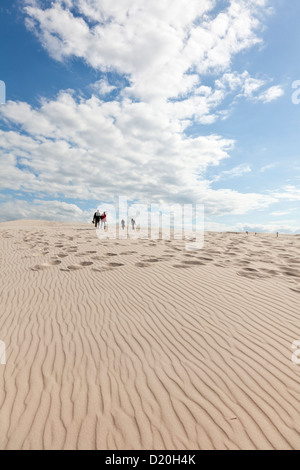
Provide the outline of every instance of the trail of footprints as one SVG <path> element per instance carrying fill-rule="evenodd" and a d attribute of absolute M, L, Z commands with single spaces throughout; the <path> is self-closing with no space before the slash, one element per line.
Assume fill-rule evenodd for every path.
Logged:
<path fill-rule="evenodd" d="M 67 272 L 77 271 L 77 270 L 92 266 L 94 272 L 105 272 L 117 267 L 123 266 L 125 264 L 118 262 L 108 262 L 109 258 L 115 256 L 119 256 L 115 253 L 105 253 L 101 256 L 97 255 L 98 251 L 96 250 L 88 250 L 80 252 L 77 250 L 79 249 L 78 245 L 71 245 L 70 243 L 74 238 L 61 233 L 57 235 L 59 242 L 53 243 L 43 238 L 46 237 L 46 233 L 42 232 L 30 232 L 26 231 L 23 240 L 32 251 L 30 255 L 25 258 L 39 257 L 47 255 L 57 251 L 58 250 L 60 252 L 54 254 L 49 261 L 37 264 L 30 268 L 33 271 L 41 271 L 59 265 L 60 271 Z M 68 264 L 66 259 L 66 266 L 61 266 L 64 259 L 70 256 L 79 257 L 89 257 L 90 260 L 80 261 L 70 264 Z M 91 237 L 83 238 L 80 234 L 76 238 L 81 239 L 79 243 L 95 242 Z M 104 266 L 96 267 L 93 266 L 97 261 L 105 262 Z M 134 251 L 128 251 L 119 254 L 126 255 L 137 253 Z M 17 242 L 21 244 L 23 242 Z"/>
<path fill-rule="evenodd" d="M 91 250 L 79 251 L 79 244 L 95 243 L 90 230 L 85 234 L 80 232 L 84 229 L 77 229 L 76 237 L 69 236 L 63 233 L 55 234 L 52 239 L 48 238 L 48 233 L 44 230 L 32 232 L 23 230 L 23 239 L 14 243 L 19 246 L 18 250 L 22 250 L 24 243 L 30 248 L 31 252 L 27 258 L 46 256 L 51 258 L 30 268 L 34 271 L 38 271 L 55 267 L 59 267 L 61 271 L 70 272 L 89 267 L 96 272 L 105 272 L 125 265 L 124 257 L 139 254 L 136 250 L 125 249 L 138 245 L 143 251 L 133 263 L 136 268 L 149 268 L 163 262 L 173 269 L 191 269 L 200 268 L 208 263 L 221 268 L 237 267 L 236 275 L 251 279 L 262 279 L 278 277 L 283 277 L 291 284 L 290 289 L 300 294 L 300 259 L 299 255 L 300 237 L 294 236 L 291 240 L 283 239 L 272 240 L 263 235 L 258 236 L 253 243 L 253 239 L 249 242 L 245 234 L 209 233 L 205 236 L 205 244 L 203 250 L 192 252 L 186 252 L 184 241 L 172 240 L 137 240 L 134 244 L 131 240 L 128 245 L 109 240 L 101 242 L 101 253 L 97 245 L 91 246 Z M 120 247 L 120 252 L 116 253 L 112 251 L 102 252 L 106 247 L 111 250 L 113 246 Z M 13 238 L 7 230 L 0 235 L 4 238 Z M 77 257 L 79 262 L 73 262 L 68 262 L 69 257 Z M 151 255 L 151 248 L 155 248 L 159 255 Z"/>

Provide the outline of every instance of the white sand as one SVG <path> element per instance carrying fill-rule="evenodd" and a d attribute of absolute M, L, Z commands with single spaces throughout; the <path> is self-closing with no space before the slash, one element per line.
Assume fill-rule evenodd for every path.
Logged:
<path fill-rule="evenodd" d="M 300 449 L 300 368 L 291 361 L 293 340 L 300 340 L 300 237 L 267 235 L 207 233 L 203 250 L 191 253 L 185 251 L 183 241 L 119 240 L 98 241 L 93 225 L 27 221 L 0 224 L 1 267 L 0 338 L 6 345 L 6 365 L 0 365 L 0 449 Z"/>

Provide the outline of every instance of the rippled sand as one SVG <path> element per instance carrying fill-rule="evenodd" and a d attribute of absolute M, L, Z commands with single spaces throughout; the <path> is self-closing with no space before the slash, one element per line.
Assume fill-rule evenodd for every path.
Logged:
<path fill-rule="evenodd" d="M 0 449 L 300 449 L 300 367 L 291 362 L 292 342 L 300 339 L 300 237 L 264 234 L 206 233 L 204 248 L 196 252 L 187 252 L 183 240 L 98 240 L 92 225 L 30 221 L 0 223 L 1 294 L 0 299 L 0 339 L 6 343 L 6 365 L 0 365 Z"/>

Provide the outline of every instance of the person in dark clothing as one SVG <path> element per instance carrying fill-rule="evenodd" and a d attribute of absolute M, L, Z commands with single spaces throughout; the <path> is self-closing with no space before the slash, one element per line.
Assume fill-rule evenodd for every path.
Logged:
<path fill-rule="evenodd" d="M 93 220 L 94 225 L 95 223 L 95 225 L 96 230 L 100 222 L 100 217 L 101 215 L 99 210 L 97 210 L 94 215 Z"/>

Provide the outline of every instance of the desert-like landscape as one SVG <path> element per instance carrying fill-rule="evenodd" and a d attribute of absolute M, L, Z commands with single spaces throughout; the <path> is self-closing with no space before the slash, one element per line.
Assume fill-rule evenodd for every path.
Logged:
<path fill-rule="evenodd" d="M 0 449 L 300 449 L 300 366 L 292 362 L 292 343 L 300 338 L 300 236 L 286 235 L 206 232 L 203 250 L 186 252 L 184 240 L 99 240 L 91 224 L 23 220 L 0 224 L 1 267 L 0 336 L 6 347 L 6 364 L 0 365 Z"/>

